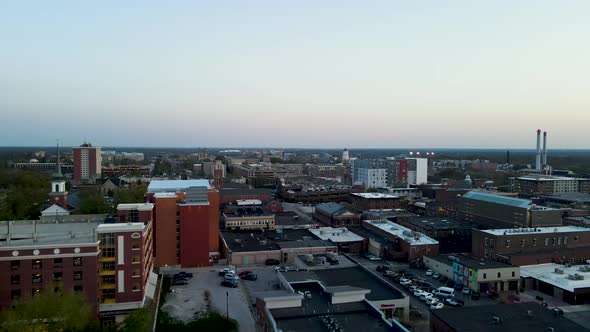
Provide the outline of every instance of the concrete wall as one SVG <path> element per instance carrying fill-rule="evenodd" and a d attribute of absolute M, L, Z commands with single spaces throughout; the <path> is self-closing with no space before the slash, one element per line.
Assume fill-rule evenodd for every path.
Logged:
<path fill-rule="evenodd" d="M 439 273 L 443 276 L 444 276 L 451 279 L 453 278 L 453 270 L 452 263 L 450 260 L 448 265 L 428 257 L 423 257 L 423 260 L 427 268 Z"/>

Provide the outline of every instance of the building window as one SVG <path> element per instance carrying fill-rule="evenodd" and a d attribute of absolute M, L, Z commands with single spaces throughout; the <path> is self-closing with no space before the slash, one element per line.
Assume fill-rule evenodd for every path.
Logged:
<path fill-rule="evenodd" d="M 510 246 L 510 240 L 506 240 L 505 243 L 506 241 L 506 248 L 509 248 Z"/>
<path fill-rule="evenodd" d="M 139 269 L 135 269 L 134 271 L 133 269 L 132 276 L 133 277 L 140 277 L 140 271 Z"/>
<path fill-rule="evenodd" d="M 32 262 L 32 268 L 35 269 L 42 269 L 42 261 L 40 260 L 35 260 L 33 261 Z"/>
<path fill-rule="evenodd" d="M 20 283 L 20 275 L 12 275 L 11 278 L 11 285 L 19 285 Z"/>
<path fill-rule="evenodd" d="M 32 275 L 32 283 L 41 283 L 42 281 L 42 274 L 38 273 Z"/>
<path fill-rule="evenodd" d="M 62 272 L 54 272 L 53 275 L 53 281 L 61 281 L 62 279 Z"/>
<path fill-rule="evenodd" d="M 74 285 L 73 289 L 74 291 L 74 292 L 78 293 L 82 293 L 83 291 L 83 286 L 81 285 Z"/>
<path fill-rule="evenodd" d="M 82 266 L 82 258 L 80 257 L 74 257 L 73 260 L 73 266 Z"/>
<path fill-rule="evenodd" d="M 115 268 L 115 263 L 113 262 L 103 262 L 102 265 L 102 270 L 114 270 Z"/>
<path fill-rule="evenodd" d="M 545 246 L 548 246 L 549 244 L 549 238 L 545 238 Z"/>
<path fill-rule="evenodd" d="M 568 236 L 564 237 L 563 242 L 564 245 L 567 245 L 567 241 L 568 237 L 566 237 Z"/>
<path fill-rule="evenodd" d="M 485 273 L 483 273 L 483 279 L 486 279 L 487 278 L 487 274 Z"/>
<path fill-rule="evenodd" d="M 63 266 L 62 258 L 55 258 L 53 263 L 53 267 L 56 268 L 62 268 Z"/>
<path fill-rule="evenodd" d="M 14 300 L 12 301 L 18 300 L 21 296 L 21 290 L 19 289 L 14 289 L 12 290 L 11 291 L 11 300 Z"/>
<path fill-rule="evenodd" d="M 140 248 L 140 243 L 136 241 L 135 240 L 132 244 L 132 250 L 139 250 Z"/>
<path fill-rule="evenodd" d="M 19 271 L 20 269 L 20 261 L 11 261 L 11 270 L 14 271 Z"/>
<path fill-rule="evenodd" d="M 100 241 L 103 246 L 110 246 L 114 245 L 114 233 L 100 233 L 99 238 Z"/>
<path fill-rule="evenodd" d="M 578 236 L 574 236 L 574 241 L 578 241 L 579 239 L 579 237 Z"/>
<path fill-rule="evenodd" d="M 39 288 L 33 288 L 32 291 L 32 295 L 33 297 L 41 292 L 41 289 Z"/>
<path fill-rule="evenodd" d="M 76 280 L 82 280 L 82 271 L 74 271 L 73 275 L 73 279 Z"/>
<path fill-rule="evenodd" d="M 497 274 L 498 279 L 499 278 L 501 278 L 501 274 L 499 271 Z"/>
<path fill-rule="evenodd" d="M 133 256 L 132 259 L 132 263 L 135 264 L 140 263 L 140 257 L 138 256 Z"/>
<path fill-rule="evenodd" d="M 532 239 L 533 246 L 536 246 L 537 242 L 537 239 L 535 238 Z"/>
<path fill-rule="evenodd" d="M 107 257 L 112 258 L 110 257 L 115 257 L 115 249 L 111 247 L 112 248 L 103 248 L 102 251 L 102 257 Z"/>
<path fill-rule="evenodd" d="M 525 247 L 526 241 L 527 240 L 523 239 L 521 241 L 521 247 Z"/>
<path fill-rule="evenodd" d="M 512 271 L 512 277 L 515 277 L 515 273 L 516 272 Z"/>
<path fill-rule="evenodd" d="M 115 284 L 116 281 L 115 276 L 103 276 L 102 279 L 102 283 L 105 284 Z"/>
<path fill-rule="evenodd" d="M 140 287 L 140 285 L 138 284 L 134 284 L 132 290 L 132 291 L 136 292 L 141 290 Z"/>

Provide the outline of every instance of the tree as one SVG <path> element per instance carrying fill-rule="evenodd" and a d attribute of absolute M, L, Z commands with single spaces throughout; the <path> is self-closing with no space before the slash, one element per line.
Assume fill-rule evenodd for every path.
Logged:
<path fill-rule="evenodd" d="M 80 214 L 100 214 L 109 213 L 110 209 L 105 200 L 101 192 L 97 190 L 82 190 L 81 195 L 80 205 L 75 213 Z"/>
<path fill-rule="evenodd" d="M 144 196 L 147 190 L 147 185 L 144 184 L 128 188 L 120 188 L 115 191 L 113 195 L 113 200 L 115 208 L 118 204 L 133 203 L 137 203 L 144 202 Z"/>
<path fill-rule="evenodd" d="M 2 331 L 10 332 L 33 331 L 31 332 L 42 331 L 46 332 L 61 331 L 85 331 L 96 327 L 92 307 L 88 304 L 83 296 L 72 291 L 64 293 L 60 291 L 56 292 L 49 291 L 45 291 L 35 295 L 35 296 L 16 303 L 12 309 L 5 311 L 0 318 L 0 327 Z"/>
<path fill-rule="evenodd" d="M 117 332 L 125 332 L 146 331 L 151 331 L 150 324 L 150 312 L 148 307 L 144 307 L 136 310 L 126 317 Z"/>

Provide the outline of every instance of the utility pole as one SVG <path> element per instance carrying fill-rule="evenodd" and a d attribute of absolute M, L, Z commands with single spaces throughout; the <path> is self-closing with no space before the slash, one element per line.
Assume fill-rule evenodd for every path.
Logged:
<path fill-rule="evenodd" d="M 226 291 L 226 319 L 229 320 L 229 293 L 230 292 Z"/>

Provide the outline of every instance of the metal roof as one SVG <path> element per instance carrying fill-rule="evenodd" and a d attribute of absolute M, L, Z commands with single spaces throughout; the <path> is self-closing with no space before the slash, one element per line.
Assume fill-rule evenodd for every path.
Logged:
<path fill-rule="evenodd" d="M 209 180 L 205 179 L 193 179 L 189 180 L 152 180 L 149 185 L 147 191 L 152 193 L 161 192 L 175 192 L 178 190 L 186 189 L 192 187 L 202 187 L 211 188 Z"/>
<path fill-rule="evenodd" d="M 522 208 L 526 208 L 524 209 L 531 207 L 532 201 L 525 199 L 515 198 L 486 193 L 475 191 L 471 191 L 466 193 L 461 197 L 477 200 L 503 205 L 507 205 Z"/>

